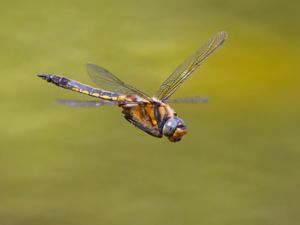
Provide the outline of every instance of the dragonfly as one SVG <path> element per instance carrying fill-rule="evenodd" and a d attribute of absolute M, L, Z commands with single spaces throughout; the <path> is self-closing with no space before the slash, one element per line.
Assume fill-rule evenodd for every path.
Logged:
<path fill-rule="evenodd" d="M 174 70 L 161 85 L 157 92 L 153 97 L 124 82 L 107 70 L 99 66 L 92 64 L 87 64 L 87 71 L 91 79 L 99 88 L 96 88 L 65 77 L 52 74 L 39 74 L 38 76 L 43 79 L 60 87 L 97 98 L 97 100 L 72 100 L 68 99 L 62 100 L 58 100 L 58 103 L 78 107 L 94 107 L 106 105 L 113 105 L 121 107 L 125 119 L 138 128 L 154 137 L 161 138 L 165 136 L 172 142 L 179 142 L 187 132 L 187 127 L 184 122 L 177 114 L 173 108 L 171 108 L 170 103 L 202 103 L 207 102 L 208 98 L 198 97 L 193 97 L 174 99 L 170 98 L 177 90 L 204 61 L 224 43 L 228 36 L 226 32 L 222 31 L 217 33 L 212 37 L 201 47 L 196 51 Z"/>

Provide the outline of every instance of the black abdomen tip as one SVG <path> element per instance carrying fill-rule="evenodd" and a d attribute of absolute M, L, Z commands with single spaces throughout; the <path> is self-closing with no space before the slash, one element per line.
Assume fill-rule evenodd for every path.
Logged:
<path fill-rule="evenodd" d="M 38 74 L 37 76 L 43 79 L 49 81 L 47 82 L 51 82 L 53 75 L 45 74 Z"/>

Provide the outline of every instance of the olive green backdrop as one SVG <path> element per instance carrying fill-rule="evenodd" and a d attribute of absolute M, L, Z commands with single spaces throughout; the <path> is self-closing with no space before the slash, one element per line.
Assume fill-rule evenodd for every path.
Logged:
<path fill-rule="evenodd" d="M 296 225 L 300 223 L 300 140 L 300 103 L 299 55 L 300 45 L 300 1 L 249 0 L 243 1 L 234 0 L 138 1 L 69 1 L 65 0 L 41 1 L 2 1 L 0 11 L 0 97 L 1 101 L 0 122 L 0 224 L 7 225 L 63 224 L 81 225 L 92 224 L 121 225 L 283 225 Z M 172 105 L 187 124 L 189 132 L 180 143 L 172 144 L 166 139 L 156 139 L 135 128 L 123 119 L 119 108 L 107 106 L 100 108 L 71 108 L 54 104 L 54 98 L 91 99 L 85 96 L 55 87 L 37 78 L 36 74 L 44 72 L 64 75 L 84 83 L 92 84 L 87 75 L 85 66 L 87 62 L 98 64 L 108 69 L 127 82 L 152 95 L 175 67 L 213 35 L 220 30 L 226 30 L 230 35 L 225 45 L 204 64 L 176 93 L 176 97 L 195 96 L 210 96 L 210 104 L 194 105 Z"/>

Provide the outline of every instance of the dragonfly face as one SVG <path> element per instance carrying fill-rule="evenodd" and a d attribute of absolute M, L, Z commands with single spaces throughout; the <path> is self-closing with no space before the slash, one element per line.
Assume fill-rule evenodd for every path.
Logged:
<path fill-rule="evenodd" d="M 51 74 L 42 74 L 37 76 L 60 87 L 85 94 L 97 98 L 97 101 L 61 100 L 58 103 L 66 104 L 71 106 L 86 107 L 108 105 L 116 105 L 123 108 L 122 112 L 126 120 L 145 132 L 155 137 L 161 137 L 166 136 L 172 142 L 178 142 L 187 132 L 187 128 L 182 119 L 178 117 L 174 110 L 169 105 L 169 103 L 200 103 L 207 102 L 207 98 L 193 98 L 170 99 L 170 98 L 192 73 L 217 49 L 223 44 L 227 37 L 227 32 L 219 32 L 174 70 L 174 72 L 164 81 L 155 95 L 155 97 L 151 97 L 145 93 L 125 83 L 105 69 L 92 64 L 88 64 L 87 68 L 89 76 L 100 88 L 95 88 L 64 77 Z"/>
<path fill-rule="evenodd" d="M 168 120 L 167 121 L 164 125 L 163 130 L 163 134 L 168 137 L 168 139 L 172 142 L 176 142 L 181 140 L 182 136 L 186 134 L 187 132 L 187 128 L 184 123 L 183 120 L 177 117 L 175 117 Z"/>

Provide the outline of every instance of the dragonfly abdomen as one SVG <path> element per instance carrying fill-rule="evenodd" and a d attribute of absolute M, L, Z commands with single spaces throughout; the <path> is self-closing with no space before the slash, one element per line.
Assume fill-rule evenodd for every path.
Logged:
<path fill-rule="evenodd" d="M 91 96 L 106 100 L 116 101 L 121 97 L 119 94 L 111 92 L 105 91 L 91 87 L 91 86 L 63 77 L 51 74 L 42 74 L 38 76 L 45 80 L 58 86 L 67 89 L 77 92 L 78 92 Z"/>

